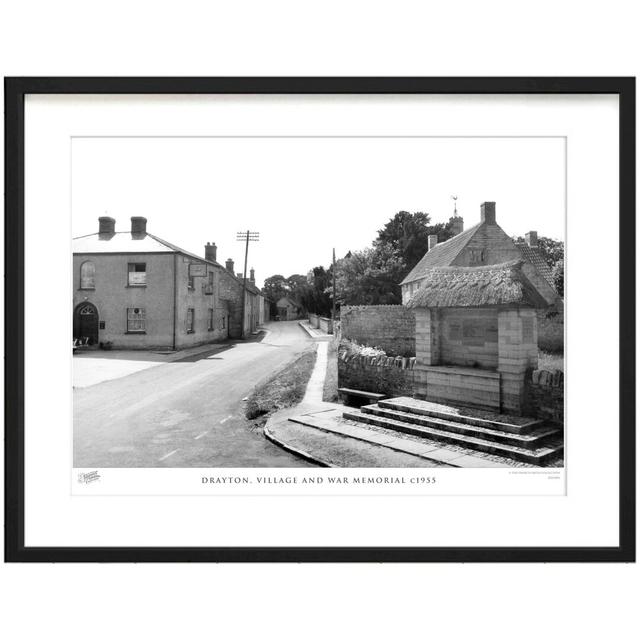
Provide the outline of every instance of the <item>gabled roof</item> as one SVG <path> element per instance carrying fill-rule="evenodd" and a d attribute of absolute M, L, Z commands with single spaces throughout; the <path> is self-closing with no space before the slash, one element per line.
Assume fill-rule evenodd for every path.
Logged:
<path fill-rule="evenodd" d="M 296 308 L 300 307 L 301 306 L 289 297 L 287 296 L 283 296 L 276 302 L 276 306 L 277 305 L 283 301 L 283 300 L 288 303 L 292 306 Z"/>
<path fill-rule="evenodd" d="M 526 260 L 531 263 L 542 277 L 555 289 L 555 285 L 553 279 L 553 272 L 544 259 L 540 248 L 536 247 L 532 247 L 526 243 L 516 243 L 516 245 Z"/>
<path fill-rule="evenodd" d="M 425 254 L 423 257 L 400 284 L 406 284 L 422 278 L 426 276 L 430 269 L 437 267 L 449 266 L 483 225 L 485 223 L 480 223 L 468 229 L 444 242 L 438 244 Z"/>
<path fill-rule="evenodd" d="M 197 260 L 223 268 L 218 262 L 209 260 L 191 253 L 169 242 L 149 233 L 137 236 L 128 231 L 115 233 L 107 236 L 96 233 L 74 238 L 72 239 L 73 254 L 128 253 L 136 254 L 145 253 L 178 253 Z"/>
<path fill-rule="evenodd" d="M 522 270 L 523 260 L 514 260 L 506 263 L 476 267 L 436 267 L 428 270 L 419 288 L 405 306 L 410 308 L 423 307 L 472 307 L 521 305 L 539 308 L 547 307 L 548 304 L 535 285 L 530 281 Z"/>

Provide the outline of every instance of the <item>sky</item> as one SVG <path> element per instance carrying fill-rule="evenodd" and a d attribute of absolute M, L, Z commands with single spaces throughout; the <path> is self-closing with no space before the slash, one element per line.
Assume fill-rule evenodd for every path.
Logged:
<path fill-rule="evenodd" d="M 260 241 L 250 243 L 248 268 L 254 267 L 258 286 L 270 275 L 306 274 L 313 266 L 330 265 L 333 247 L 338 258 L 351 251 L 369 247 L 380 229 L 398 210 L 429 212 L 432 222 L 446 222 L 453 213 L 453 196 L 457 196 L 457 207 L 467 229 L 479 221 L 481 202 L 496 201 L 496 221 L 510 235 L 520 235 L 535 229 L 540 235 L 565 240 L 565 147 L 563 138 L 304 137 L 100 138 L 74 138 L 72 144 L 72 234 L 76 236 L 97 232 L 99 216 L 108 215 L 116 219 L 116 231 L 128 231 L 131 216 L 147 217 L 147 231 L 200 256 L 207 242 L 216 242 L 218 263 L 233 258 L 236 272 L 242 271 L 245 245 L 236 240 L 237 231 L 259 231 Z"/>

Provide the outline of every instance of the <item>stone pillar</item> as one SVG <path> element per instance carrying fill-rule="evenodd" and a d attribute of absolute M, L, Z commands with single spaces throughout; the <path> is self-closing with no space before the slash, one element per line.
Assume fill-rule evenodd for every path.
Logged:
<path fill-rule="evenodd" d="M 416 359 L 414 367 L 414 396 L 423 399 L 427 397 L 427 376 L 426 369 L 439 363 L 440 340 L 439 335 L 439 314 L 437 309 L 415 308 L 415 327 Z"/>
<path fill-rule="evenodd" d="M 537 344 L 537 317 L 534 309 L 522 307 L 514 309 L 503 309 L 498 311 L 498 371 L 500 375 L 501 401 L 501 409 L 506 412 L 521 414 L 523 410 L 525 378 L 527 369 L 537 366 L 538 351 Z"/>

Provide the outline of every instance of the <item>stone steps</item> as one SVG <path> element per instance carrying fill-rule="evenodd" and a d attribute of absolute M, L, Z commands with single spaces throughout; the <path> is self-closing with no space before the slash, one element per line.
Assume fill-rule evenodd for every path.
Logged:
<path fill-rule="evenodd" d="M 377 405 L 361 406 L 361 413 L 373 415 L 418 425 L 469 436 L 531 450 L 540 448 L 552 438 L 559 435 L 559 429 L 542 426 L 526 434 L 508 432 L 503 430 L 487 428 L 453 420 L 434 417 L 384 408 Z"/>
<path fill-rule="evenodd" d="M 416 423 L 420 418 L 415 412 L 393 411 L 393 416 L 376 414 L 376 409 L 385 410 L 380 404 L 365 407 L 360 411 L 344 411 L 343 418 L 357 422 L 450 444 L 505 457 L 535 465 L 543 465 L 563 450 L 559 430 L 542 430 L 537 434 L 511 434 L 503 432 L 504 437 L 519 435 L 521 439 L 526 435 L 533 435 L 534 448 L 526 448 L 522 439 L 515 444 L 489 439 L 488 435 L 498 437 L 497 431 L 466 424 L 455 419 L 459 417 L 449 415 L 449 420 L 439 419 L 430 426 Z M 541 433 L 543 442 L 539 442 Z M 488 434 L 488 430 L 494 433 Z"/>
<path fill-rule="evenodd" d="M 456 413 L 436 409 L 432 407 L 438 406 L 433 403 L 417 401 L 411 398 L 393 398 L 379 401 L 378 406 L 382 408 L 451 421 L 459 422 L 475 426 L 518 434 L 528 434 L 544 425 L 544 421 L 535 419 L 515 419 L 509 422 L 507 417 L 497 414 L 486 413 L 496 416 L 491 418 L 482 418 L 475 415 L 466 415 L 460 412 Z"/>

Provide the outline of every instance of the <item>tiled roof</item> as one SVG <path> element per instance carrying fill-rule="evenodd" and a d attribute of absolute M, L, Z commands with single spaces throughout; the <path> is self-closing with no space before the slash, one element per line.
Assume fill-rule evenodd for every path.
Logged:
<path fill-rule="evenodd" d="M 522 271 L 522 259 L 504 263 L 479 267 L 436 267 L 428 270 L 419 288 L 407 303 L 408 308 L 425 307 L 475 307 L 505 305 L 524 305 L 536 307 L 546 307 L 547 303 L 535 286 Z"/>
<path fill-rule="evenodd" d="M 423 257 L 400 284 L 406 284 L 422 278 L 426 276 L 432 268 L 437 267 L 449 266 L 464 248 L 483 224 L 479 223 L 444 242 L 438 244 L 425 254 Z"/>
<path fill-rule="evenodd" d="M 531 263 L 542 277 L 553 287 L 555 288 L 552 271 L 544 259 L 541 250 L 537 247 L 532 247 L 525 243 L 516 243 L 516 245 L 522 254 L 525 260 Z"/>
<path fill-rule="evenodd" d="M 214 261 L 206 260 L 154 235 L 147 233 L 138 237 L 126 230 L 126 232 L 117 232 L 108 236 L 102 236 L 96 233 L 72 239 L 73 254 L 123 253 L 178 253 L 200 261 L 215 265 L 224 268 L 220 264 Z"/>

